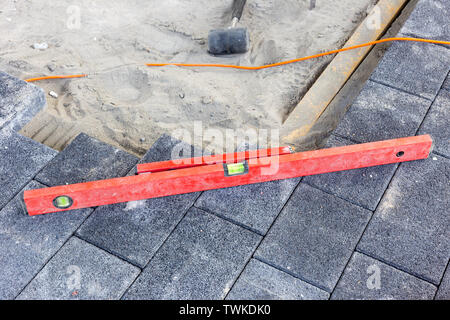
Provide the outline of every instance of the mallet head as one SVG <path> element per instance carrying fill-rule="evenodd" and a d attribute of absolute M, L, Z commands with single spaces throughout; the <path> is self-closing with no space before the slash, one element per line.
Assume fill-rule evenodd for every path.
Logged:
<path fill-rule="evenodd" d="M 248 51 L 250 40 L 249 34 L 246 28 L 229 28 L 227 29 L 222 29 L 214 30 L 210 31 L 208 38 L 208 50 L 212 55 L 218 55 L 244 53 Z"/>

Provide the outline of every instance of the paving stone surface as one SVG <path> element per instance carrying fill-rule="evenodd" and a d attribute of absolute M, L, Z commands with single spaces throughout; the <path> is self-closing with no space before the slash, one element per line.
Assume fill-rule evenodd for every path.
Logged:
<path fill-rule="evenodd" d="M 1 129 L 0 135 L 0 209 L 6 205 L 37 173 L 58 153 L 49 148 L 8 129 Z"/>
<path fill-rule="evenodd" d="M 324 174 L 305 177 L 303 180 L 306 183 L 324 191 L 331 193 L 339 197 L 373 211 L 376 207 L 381 199 L 398 165 L 396 163 L 388 165 L 350 170 Z M 327 147 L 337 147 L 354 144 L 348 140 L 332 135 L 327 142 Z"/>
<path fill-rule="evenodd" d="M 73 236 L 39 273 L 23 291 L 18 297 L 19 300 L 91 300 L 120 299 L 125 291 L 137 277 L 140 272 L 139 268 L 135 267 L 112 255 Z"/>
<path fill-rule="evenodd" d="M 373 82 L 369 80 L 340 123 L 335 131 L 336 134 L 362 143 L 379 141 L 410 136 L 414 136 L 423 120 L 431 104 L 431 101 Z"/>
<path fill-rule="evenodd" d="M 395 42 L 386 53 L 384 57 L 372 75 L 371 79 L 425 98 L 433 100 L 441 87 L 450 69 L 450 50 L 442 46 L 431 44 L 411 42 Z"/>
<path fill-rule="evenodd" d="M 415 9 L 400 31 L 403 34 L 416 37 L 448 41 L 450 33 L 450 2 L 447 0 L 420 0 L 417 4 Z"/>
<path fill-rule="evenodd" d="M 371 216 L 371 212 L 355 205 L 302 183 L 296 190 L 258 249 L 255 255 L 256 258 L 291 274 L 329 292 L 334 288 L 362 233 Z"/>
<path fill-rule="evenodd" d="M 206 191 L 199 198 L 196 203 L 196 207 L 198 207 L 241 225 L 243 225 L 256 232 L 263 235 L 267 232 L 300 180 L 300 179 L 292 179 L 256 184 L 216 190 Z"/>
<path fill-rule="evenodd" d="M 378 208 L 364 234 L 358 246 L 358 250 L 380 260 L 437 285 L 441 279 L 450 257 L 450 217 L 448 209 L 450 205 L 450 160 L 433 154 L 426 160 L 405 163 L 401 164 Z"/>
<path fill-rule="evenodd" d="M 272 267 L 253 258 L 246 267 L 228 295 L 226 299 L 233 300 L 324 300 L 329 298 L 329 293 L 296 278 L 286 273 Z"/>
<path fill-rule="evenodd" d="M 140 163 L 146 163 L 180 159 L 197 157 L 202 156 L 202 151 L 186 143 L 165 134 L 159 138 L 139 162 Z"/>
<path fill-rule="evenodd" d="M 21 192 L 0 211 L 0 271 L 0 299 L 12 299 L 17 296 L 20 292 L 32 279 L 52 256 L 65 242 L 81 224 L 87 216 L 93 210 L 89 209 L 77 210 L 73 212 L 65 214 L 58 213 L 29 217 L 25 212 L 22 201 L 22 192 Z M 26 186 L 24 190 L 29 189 L 41 188 L 44 186 L 34 181 L 33 181 Z"/>
<path fill-rule="evenodd" d="M 146 265 L 198 197 L 200 192 L 181 195 L 117 204 L 99 207 L 83 225 L 77 233 L 80 237 L 113 253 L 142 268 Z M 180 142 L 167 136 L 161 136 L 155 143 L 140 162 L 149 162 L 169 160 L 174 147 L 179 146 Z M 191 148 L 183 143 L 183 148 L 187 150 Z"/>
<path fill-rule="evenodd" d="M 114 147 L 108 144 L 99 141 L 83 133 L 81 133 L 61 152 L 36 176 L 36 180 L 48 186 L 54 186 L 92 181 L 97 180 L 119 177 L 126 175 L 137 162 L 138 158 Z"/>
<path fill-rule="evenodd" d="M 437 288 L 431 284 L 362 254 L 355 252 L 343 274 L 332 295 L 331 299 L 350 300 L 429 300 L 433 299 Z"/>
<path fill-rule="evenodd" d="M 445 90 L 441 90 L 438 96 L 431 107 L 431 108 L 420 129 L 420 134 L 430 134 L 433 138 L 435 151 L 448 157 L 450 157 L 450 91 Z"/>
<path fill-rule="evenodd" d="M 159 198 L 111 205 L 99 207 L 82 226 L 77 233 L 80 237 L 113 253 L 142 268 L 145 267 L 151 258 L 162 244 L 195 201 L 197 194 L 190 194 L 186 195 L 179 195 L 163 198 Z"/>
<path fill-rule="evenodd" d="M 443 85 L 443 89 L 448 90 L 450 91 L 450 74 L 449 74 L 446 79 Z"/>
<path fill-rule="evenodd" d="M 46 104 L 45 95 L 42 89 L 18 79 L 4 72 L 0 71 L 0 129 L 7 128 L 17 132 L 34 117 Z"/>
<path fill-rule="evenodd" d="M 435 298 L 437 300 L 450 300 L 450 267 L 447 267 L 447 271 L 446 271 L 441 283 L 438 291 Z"/>
<path fill-rule="evenodd" d="M 226 295 L 256 248 L 261 238 L 256 234 L 199 209 L 192 208 L 180 223 L 132 286 L 125 296 L 126 299 L 223 299 Z"/>

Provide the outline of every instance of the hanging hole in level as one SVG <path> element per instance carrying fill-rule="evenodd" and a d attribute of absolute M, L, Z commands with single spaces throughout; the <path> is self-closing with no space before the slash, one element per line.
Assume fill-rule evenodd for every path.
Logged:
<path fill-rule="evenodd" d="M 402 151 L 399 152 L 395 155 L 399 158 L 402 157 L 405 153 Z"/>

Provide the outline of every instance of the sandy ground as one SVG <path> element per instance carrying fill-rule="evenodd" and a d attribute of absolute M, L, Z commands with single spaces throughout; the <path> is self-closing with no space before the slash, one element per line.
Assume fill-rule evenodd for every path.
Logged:
<path fill-rule="evenodd" d="M 169 67 L 149 68 L 143 64 L 153 62 L 221 63 L 245 65 L 261 65 L 308 55 L 341 47 L 377 0 L 318 0 L 315 10 L 309 10 L 309 0 L 249 0 L 240 24 L 250 29 L 251 49 L 247 54 L 222 57 L 214 57 L 208 54 L 206 41 L 209 29 L 223 28 L 229 24 L 232 0 L 206 0 L 126 1 L 118 0 L 100 1 L 0 0 L 0 68 L 21 78 L 45 75 L 88 73 L 90 78 L 73 80 L 55 80 L 36 83 L 47 92 L 54 91 L 59 95 L 57 99 L 47 96 L 48 107 L 23 129 L 23 134 L 60 150 L 80 131 L 140 156 L 163 133 L 174 134 L 174 130 L 182 128 L 192 133 L 194 122 L 201 122 L 202 128 L 233 129 L 239 132 L 247 129 L 278 128 L 331 59 L 327 57 L 277 68 L 255 71 Z M 42 50 L 32 48 L 33 43 L 47 43 L 49 48 Z"/>

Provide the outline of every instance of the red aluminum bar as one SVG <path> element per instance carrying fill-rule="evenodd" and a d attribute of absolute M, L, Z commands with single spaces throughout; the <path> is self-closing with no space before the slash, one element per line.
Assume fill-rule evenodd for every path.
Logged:
<path fill-rule="evenodd" d="M 24 193 L 24 201 L 29 215 L 35 215 L 97 206 L 200 191 L 278 180 L 325 173 L 423 159 L 427 158 L 431 150 L 432 140 L 429 135 L 412 137 L 312 151 L 284 155 L 264 158 L 259 158 L 251 163 L 245 162 L 246 171 L 237 175 L 226 176 L 226 171 L 233 172 L 233 170 L 227 170 L 227 164 L 218 164 L 187 168 L 92 182 L 26 191 Z M 65 209 L 56 208 L 54 201 L 61 196 L 69 197 L 71 204 Z"/>
<path fill-rule="evenodd" d="M 137 164 L 137 174 L 148 173 L 153 173 L 163 171 L 188 168 L 223 163 L 228 163 L 239 162 L 251 159 L 265 157 L 269 157 L 275 155 L 283 155 L 292 153 L 291 147 L 281 147 L 277 148 L 274 148 L 262 150 L 255 150 L 242 152 L 208 156 L 174 160 L 141 164 Z"/>

